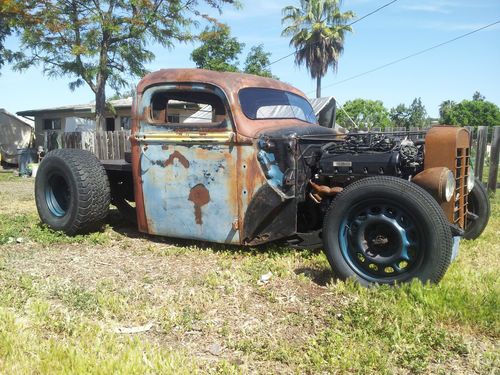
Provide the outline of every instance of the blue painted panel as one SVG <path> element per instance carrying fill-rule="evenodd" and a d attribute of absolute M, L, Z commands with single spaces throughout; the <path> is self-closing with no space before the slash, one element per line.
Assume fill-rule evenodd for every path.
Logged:
<path fill-rule="evenodd" d="M 141 171 L 144 195 L 145 211 L 150 233 L 158 235 L 203 240 L 224 243 L 239 243 L 239 232 L 232 227 L 238 216 L 236 157 L 236 148 L 225 145 L 161 144 L 149 143 L 141 145 Z"/>

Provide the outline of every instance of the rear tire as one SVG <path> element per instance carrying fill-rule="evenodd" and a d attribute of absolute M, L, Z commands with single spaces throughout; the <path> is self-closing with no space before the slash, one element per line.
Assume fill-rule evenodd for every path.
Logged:
<path fill-rule="evenodd" d="M 491 212 L 491 208 L 487 190 L 480 180 L 476 179 L 474 187 L 470 193 L 469 192 L 467 210 L 478 217 L 473 220 L 467 220 L 467 226 L 464 234 L 464 238 L 471 240 L 478 238 L 482 234 L 488 223 Z"/>
<path fill-rule="evenodd" d="M 76 149 L 58 149 L 50 152 L 44 157 L 39 167 L 35 183 L 35 196 L 38 213 L 42 221 L 53 229 L 62 231 L 69 235 L 91 231 L 99 227 L 108 214 L 110 201 L 110 189 L 108 180 L 105 170 L 97 158 L 88 151 Z"/>
<path fill-rule="evenodd" d="M 403 179 L 379 176 L 362 179 L 350 185 L 334 199 L 325 217 L 323 229 L 323 236 L 325 252 L 332 269 L 341 280 L 352 278 L 366 286 L 373 284 L 395 284 L 409 281 L 416 278 L 425 283 L 429 281 L 436 283 L 443 277 L 451 261 L 452 253 L 452 236 L 449 224 L 437 202 L 422 188 Z"/>

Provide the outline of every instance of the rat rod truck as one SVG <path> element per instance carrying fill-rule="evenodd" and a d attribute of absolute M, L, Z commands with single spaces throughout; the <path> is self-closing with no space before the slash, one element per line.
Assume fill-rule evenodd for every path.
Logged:
<path fill-rule="evenodd" d="M 468 130 L 454 127 L 434 127 L 421 139 L 413 141 L 397 134 L 342 134 L 318 124 L 311 106 L 303 93 L 291 86 L 276 80 L 238 73 L 223 73 L 192 69 L 174 69 L 155 72 L 144 77 L 138 85 L 132 109 L 131 160 L 100 161 L 89 152 L 75 149 L 60 149 L 49 152 L 42 161 L 37 174 L 35 190 L 37 208 L 42 221 L 54 229 L 73 234 L 90 230 L 106 218 L 110 201 L 128 216 L 132 213 L 140 231 L 149 234 L 230 244 L 252 246 L 280 240 L 298 247 L 323 247 L 331 267 L 340 279 L 353 278 L 365 285 L 376 283 L 394 284 L 417 278 L 423 281 L 439 282 L 458 250 L 459 239 L 470 227 L 478 233 L 485 227 L 476 214 L 468 212 L 468 195 L 477 189 L 469 165 L 470 143 Z M 475 204 L 484 208 L 484 201 Z"/>

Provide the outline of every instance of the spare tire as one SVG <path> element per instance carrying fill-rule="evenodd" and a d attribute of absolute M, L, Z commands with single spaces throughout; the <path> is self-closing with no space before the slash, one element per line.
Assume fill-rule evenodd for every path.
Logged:
<path fill-rule="evenodd" d="M 106 172 L 97 158 L 90 152 L 78 149 L 59 149 L 49 152 L 43 159 L 38 170 L 35 183 L 35 196 L 37 208 L 41 221 L 53 229 L 62 231 L 69 235 L 88 232 L 99 227 L 108 214 L 110 202 L 110 187 Z"/>

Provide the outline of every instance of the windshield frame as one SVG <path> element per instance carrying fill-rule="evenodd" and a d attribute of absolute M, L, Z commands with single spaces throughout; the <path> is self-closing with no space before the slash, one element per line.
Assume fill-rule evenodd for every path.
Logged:
<path fill-rule="evenodd" d="M 311 104 L 306 98 L 290 91 L 273 88 L 263 87 L 243 87 L 238 92 L 238 96 L 239 104 L 243 114 L 250 120 L 255 121 L 284 120 L 297 120 L 303 122 L 307 124 L 318 125 L 318 120 Z M 295 106 L 302 110 L 304 114 L 304 118 L 302 118 L 295 116 L 295 111 L 293 111 L 294 115 L 293 117 L 257 117 L 257 112 L 259 108 L 264 108 L 264 106 L 256 108 L 255 116 L 253 116 L 249 113 L 248 108 L 241 96 L 242 92 L 253 90 L 269 91 L 286 94 L 287 98 L 291 97 L 299 103 L 306 103 L 310 110 L 308 113 L 300 106 Z M 293 103 L 290 99 L 287 106 L 293 107 Z M 311 119 L 311 115 L 314 119 L 314 123 L 307 119 Z"/>

